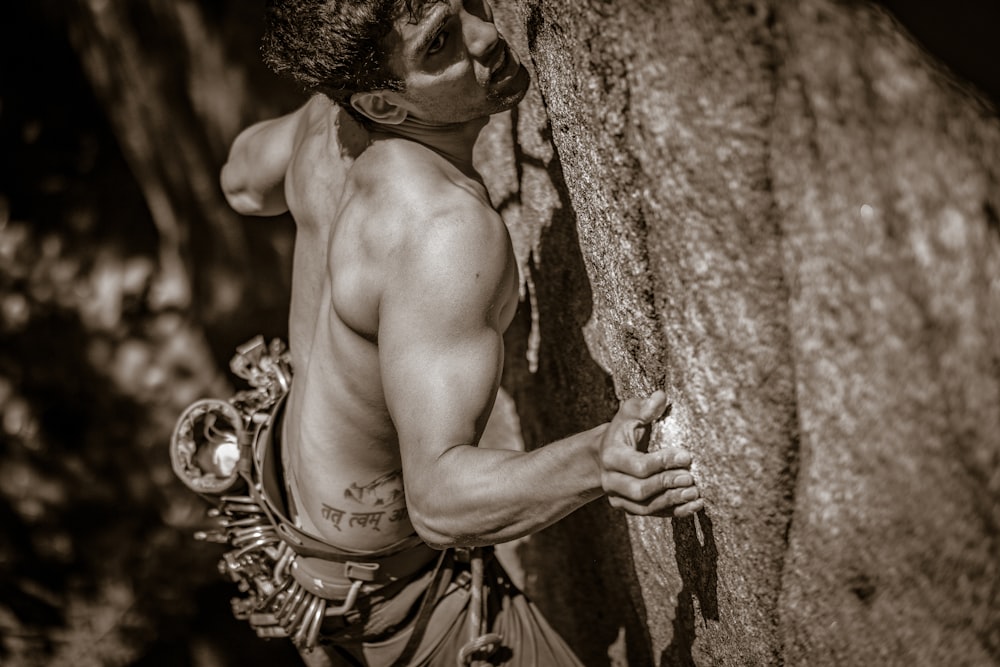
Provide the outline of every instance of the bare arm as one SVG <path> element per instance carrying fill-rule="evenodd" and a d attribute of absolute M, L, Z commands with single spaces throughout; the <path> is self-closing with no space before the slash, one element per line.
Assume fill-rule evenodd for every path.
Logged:
<path fill-rule="evenodd" d="M 315 102 L 313 98 L 295 111 L 284 116 L 256 123 L 242 131 L 233 142 L 228 159 L 220 174 L 221 187 L 231 207 L 242 215 L 267 216 L 280 215 L 288 210 L 284 191 L 285 177 L 300 127 L 307 115 L 308 107 Z"/>
<path fill-rule="evenodd" d="M 700 502 L 679 495 L 694 484 L 686 470 L 688 455 L 672 448 L 645 455 L 635 450 L 635 437 L 666 408 L 662 392 L 644 401 L 626 401 L 614 421 L 529 452 L 483 449 L 475 447 L 494 400 L 502 365 L 503 347 L 500 314 L 509 259 L 500 250 L 508 242 L 502 228 L 483 235 L 481 222 L 434 226 L 420 252 L 402 262 L 380 308 L 379 349 L 387 404 L 399 435 L 408 508 L 415 528 L 428 543 L 438 546 L 493 544 L 537 531 L 605 493 L 612 495 L 612 504 L 637 513 L 657 513 L 677 508 L 677 514 L 690 513 L 701 507 Z"/>

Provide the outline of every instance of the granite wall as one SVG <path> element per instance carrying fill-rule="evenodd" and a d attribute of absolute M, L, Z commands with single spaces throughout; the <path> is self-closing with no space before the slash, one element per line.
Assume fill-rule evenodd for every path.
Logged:
<path fill-rule="evenodd" d="M 656 428 L 650 448 L 676 441 L 693 450 L 708 508 L 692 520 L 625 517 L 598 501 L 520 547 L 529 591 L 590 665 L 697 665 L 991 664 L 1000 658 L 1000 349 L 1000 126 L 995 111 L 954 81 L 886 15 L 865 2 L 520 0 L 512 5 L 497 3 L 498 21 L 533 69 L 535 87 L 517 111 L 494 120 L 478 154 L 497 204 L 511 226 L 524 278 L 523 313 L 509 334 L 506 386 L 516 402 L 526 445 L 533 448 L 609 418 L 618 399 L 664 387 L 672 402 L 670 416 Z"/>

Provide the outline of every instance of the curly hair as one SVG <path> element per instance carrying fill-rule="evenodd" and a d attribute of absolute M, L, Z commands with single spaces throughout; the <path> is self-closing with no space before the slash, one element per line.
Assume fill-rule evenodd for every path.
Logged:
<path fill-rule="evenodd" d="M 349 102 L 353 93 L 377 90 L 402 90 L 402 79 L 392 72 L 388 62 L 392 47 L 388 40 L 395 20 L 405 10 L 413 20 L 427 0 L 268 0 L 265 12 L 265 28 L 261 50 L 265 62 L 271 70 L 280 75 L 290 77 L 310 92 L 322 92 L 357 117 Z"/>

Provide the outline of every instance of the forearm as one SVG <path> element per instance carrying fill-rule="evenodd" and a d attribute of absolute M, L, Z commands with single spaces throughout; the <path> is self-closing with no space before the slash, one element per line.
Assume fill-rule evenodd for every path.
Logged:
<path fill-rule="evenodd" d="M 466 445 L 453 447 L 442 453 L 430 471 L 407 485 L 407 497 L 411 520 L 425 541 L 439 547 L 485 545 L 508 541 L 542 529 L 603 494 L 597 457 L 597 449 L 606 424 L 529 452 L 487 449 Z"/>
<path fill-rule="evenodd" d="M 227 162 L 223 167 L 220 176 L 220 184 L 229 204 L 242 215 L 271 216 L 288 211 L 284 189 L 287 170 L 294 148 L 300 124 L 312 100 L 296 111 L 281 117 L 257 123 L 242 131 L 233 142 Z"/>

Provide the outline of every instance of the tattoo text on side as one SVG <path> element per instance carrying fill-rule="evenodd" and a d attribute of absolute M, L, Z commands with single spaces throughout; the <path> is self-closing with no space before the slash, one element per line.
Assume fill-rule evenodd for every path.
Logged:
<path fill-rule="evenodd" d="M 384 511 L 364 512 L 349 512 L 331 506 L 322 502 L 322 517 L 331 523 L 338 531 L 342 530 L 341 523 L 346 515 L 349 528 L 361 527 L 380 532 L 379 524 L 388 513 L 386 520 L 390 523 L 397 523 L 408 518 L 408 512 L 404 506 L 388 512 Z"/>

